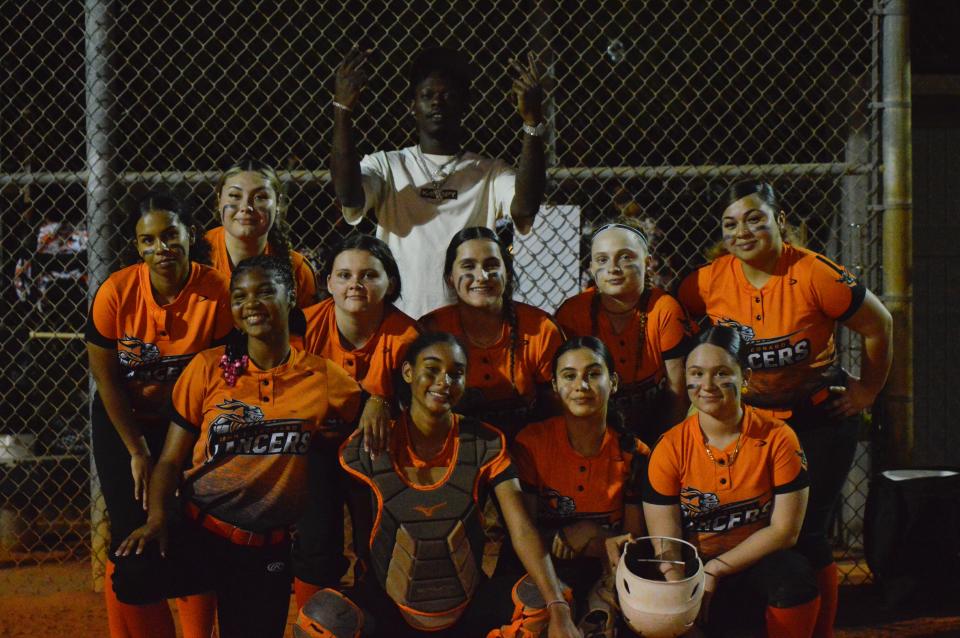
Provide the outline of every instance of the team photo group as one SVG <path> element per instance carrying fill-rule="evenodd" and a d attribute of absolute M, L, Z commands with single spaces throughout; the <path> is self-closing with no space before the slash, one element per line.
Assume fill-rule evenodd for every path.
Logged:
<path fill-rule="evenodd" d="M 412 60 L 404 102 L 415 125 L 409 147 L 360 153 L 353 122 L 364 109 L 373 51 L 355 45 L 335 71 L 325 117 L 333 122 L 329 172 L 342 219 L 351 226 L 375 227 L 374 235 L 355 230 L 334 246 L 300 246 L 290 234 L 286 194 L 276 169 L 261 158 L 235 158 L 201 209 L 165 191 L 151 191 L 128 212 L 122 231 L 131 259 L 101 285 L 90 308 L 85 333 L 90 370 L 96 382 L 92 429 L 94 457 L 110 520 L 111 544 L 104 587 L 111 638 L 174 638 L 179 630 L 186 638 L 281 638 L 295 599 L 297 637 L 394 637 L 833 636 L 839 577 L 828 533 L 855 452 L 861 418 L 884 386 L 891 363 L 891 316 L 876 296 L 831 257 L 807 249 L 789 221 L 790 204 L 765 180 L 732 181 L 708 217 L 715 246 L 671 291 L 655 286 L 649 230 L 633 215 L 595 223 L 589 237 L 589 282 L 551 313 L 518 300 L 512 248 L 495 229 L 511 224 L 517 239 L 531 234 L 547 190 L 545 71 L 535 52 L 505 62 L 522 150 L 518 158 L 489 158 L 467 150 L 463 118 L 475 105 L 472 67 L 464 52 L 443 48 L 422 49 Z M 863 343 L 859 378 L 841 369 L 835 339 L 842 326 Z M 320 272 L 297 248 L 326 255 Z"/>

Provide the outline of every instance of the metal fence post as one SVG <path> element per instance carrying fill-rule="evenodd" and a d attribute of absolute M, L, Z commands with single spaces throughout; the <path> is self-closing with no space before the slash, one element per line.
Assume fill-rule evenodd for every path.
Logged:
<path fill-rule="evenodd" d="M 88 248 L 88 300 L 90 304 L 99 286 L 109 275 L 115 256 L 111 240 L 114 235 L 111 219 L 111 213 L 114 202 L 116 175 L 113 165 L 114 155 L 113 137 L 114 121 L 111 111 L 113 106 L 111 54 L 112 0 L 85 0 L 85 70 L 87 176 L 86 180 L 87 226 L 90 238 Z M 91 453 L 90 457 L 91 521 L 91 564 L 94 589 L 100 590 L 108 552 L 106 514 L 95 464 Z M 97 387 L 91 375 L 89 382 L 92 418 L 92 403 Z"/>
<path fill-rule="evenodd" d="M 893 316 L 894 344 L 893 365 L 885 393 L 885 398 L 890 429 L 887 441 L 889 462 L 903 465 L 911 463 L 913 447 L 913 381 L 912 290 L 911 281 L 912 259 L 912 162 L 911 129 L 911 75 L 909 55 L 909 0 L 885 0 L 882 4 L 882 106 L 883 206 L 883 300 Z"/>

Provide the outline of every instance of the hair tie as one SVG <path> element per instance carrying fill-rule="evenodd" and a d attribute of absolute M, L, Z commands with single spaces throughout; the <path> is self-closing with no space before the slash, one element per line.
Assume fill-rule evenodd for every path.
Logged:
<path fill-rule="evenodd" d="M 220 359 L 219 366 L 223 371 L 222 375 L 229 387 L 235 387 L 238 378 L 246 368 L 249 362 L 249 356 L 245 354 L 238 359 L 230 359 L 227 354 L 223 354 Z"/>

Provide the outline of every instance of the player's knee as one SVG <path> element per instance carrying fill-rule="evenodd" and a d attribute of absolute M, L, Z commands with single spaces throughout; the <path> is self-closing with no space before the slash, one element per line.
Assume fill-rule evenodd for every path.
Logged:
<path fill-rule="evenodd" d="M 789 608 L 810 602 L 819 595 L 815 573 L 809 561 L 801 554 L 795 551 L 785 550 L 770 555 L 764 559 L 766 563 L 764 567 L 767 573 L 767 602 L 769 606 L 779 608 Z"/>
<path fill-rule="evenodd" d="M 294 638 L 359 638 L 364 635 L 364 617 L 360 608 L 338 591 L 331 589 L 323 589 L 312 596 L 300 610 L 294 629 Z"/>

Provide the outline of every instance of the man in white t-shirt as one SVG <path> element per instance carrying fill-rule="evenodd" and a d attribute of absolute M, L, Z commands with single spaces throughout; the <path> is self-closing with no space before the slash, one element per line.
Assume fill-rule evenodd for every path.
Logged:
<path fill-rule="evenodd" d="M 502 160 L 485 157 L 463 150 L 461 122 L 470 102 L 471 69 L 461 52 L 444 48 L 427 49 L 419 53 L 410 68 L 410 113 L 415 117 L 419 144 L 399 150 L 377 152 L 358 159 L 352 128 L 352 116 L 366 81 L 367 61 L 372 51 L 353 47 L 337 72 L 333 105 L 335 118 L 330 167 L 336 194 L 347 223 L 358 224 L 366 212 L 372 209 L 377 223 L 377 236 L 389 245 L 397 261 L 402 279 L 403 297 L 396 304 L 414 319 L 455 300 L 442 280 L 444 253 L 452 236 L 465 227 L 478 226 L 494 227 L 496 220 L 509 214 L 519 232 L 528 233 L 543 197 L 546 182 L 542 111 L 543 95 L 538 60 L 531 52 L 525 65 L 516 60 L 509 61 L 516 74 L 511 95 L 523 120 L 523 145 L 518 171 Z"/>

